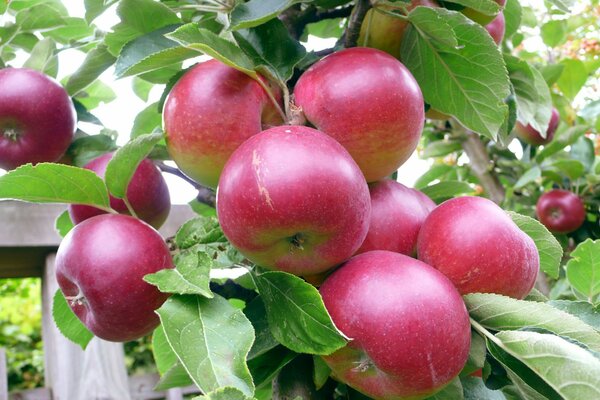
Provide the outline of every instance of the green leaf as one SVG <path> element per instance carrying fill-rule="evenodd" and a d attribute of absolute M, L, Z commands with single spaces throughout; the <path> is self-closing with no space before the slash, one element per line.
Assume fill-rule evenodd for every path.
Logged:
<path fill-rule="evenodd" d="M 572 145 L 569 153 L 571 158 L 579 162 L 584 166 L 585 172 L 589 172 L 593 167 L 595 160 L 595 153 L 594 142 L 590 139 L 586 137 L 582 136 Z"/>
<path fill-rule="evenodd" d="M 104 44 L 100 44 L 87 54 L 83 62 L 80 66 L 78 70 L 71 75 L 68 80 L 65 87 L 67 91 L 72 97 L 95 81 L 100 75 L 114 63 L 116 59 L 108 50 Z"/>
<path fill-rule="evenodd" d="M 530 217 L 513 212 L 507 212 L 513 221 L 520 229 L 533 239 L 538 251 L 540 259 L 540 269 L 551 277 L 557 279 L 559 275 L 560 264 L 563 254 L 562 247 L 555 237 L 547 229 L 547 228 L 538 221 Z"/>
<path fill-rule="evenodd" d="M 179 17 L 167 6 L 164 3 L 151 0 L 121 0 L 117 9 L 117 13 L 121 22 L 113 27 L 111 32 L 107 33 L 105 37 L 105 43 L 112 55 L 118 56 L 125 45 L 129 42 L 145 34 L 166 26 L 181 23 Z"/>
<path fill-rule="evenodd" d="M 441 157 L 457 151 L 462 150 L 462 144 L 460 141 L 452 140 L 441 140 L 429 143 L 424 149 L 421 155 L 422 158 L 426 158 Z"/>
<path fill-rule="evenodd" d="M 15 22 L 21 31 L 30 31 L 45 30 L 62 26 L 66 23 L 65 19 L 66 15 L 63 13 L 64 7 L 59 2 L 58 5 L 54 2 L 39 2 L 38 4 L 19 11 L 15 16 Z"/>
<path fill-rule="evenodd" d="M 138 166 L 164 136 L 162 132 L 153 134 L 143 135 L 131 141 L 121 148 L 116 151 L 106 168 L 105 179 L 108 188 L 112 195 L 118 198 L 125 198 L 128 185 Z"/>
<path fill-rule="evenodd" d="M 198 244 L 204 244 L 216 242 L 226 242 L 226 239 L 221 229 L 217 217 L 207 217 L 199 216 L 187 221 L 181 226 L 176 235 L 175 238 L 176 245 L 181 249 L 186 249 Z"/>
<path fill-rule="evenodd" d="M 558 131 L 554 139 L 539 152 L 536 156 L 536 160 L 540 162 L 546 158 L 560 151 L 566 147 L 576 142 L 588 129 L 588 127 L 584 125 L 577 125 L 563 131 Z"/>
<path fill-rule="evenodd" d="M 466 376 L 484 367 L 486 356 L 486 345 L 485 341 L 479 334 L 472 330 L 471 335 L 471 342 L 469 354 L 467 361 L 460 374 L 462 376 Z"/>
<path fill-rule="evenodd" d="M 252 62 L 244 52 L 233 42 L 221 37 L 207 29 L 201 28 L 195 23 L 191 23 L 182 26 L 166 36 L 187 48 L 195 50 L 206 54 L 257 79 L 258 77 L 254 70 L 254 66 Z"/>
<path fill-rule="evenodd" d="M 176 266 L 175 269 L 165 269 L 145 276 L 144 280 L 149 283 L 158 287 L 161 292 L 183 294 L 197 294 L 209 298 L 215 297 L 209 288 L 210 278 L 210 271 L 213 266 L 213 261 L 206 253 L 190 251 L 183 251 L 175 257 L 174 261 Z"/>
<path fill-rule="evenodd" d="M 585 171 L 585 167 L 580 161 L 571 159 L 559 159 L 552 162 L 551 167 L 555 169 L 560 173 L 566 176 L 571 180 L 575 180 L 580 177 L 584 175 Z"/>
<path fill-rule="evenodd" d="M 160 325 L 153 331 L 152 338 L 152 349 L 155 362 L 158 371 L 161 375 L 166 373 L 172 366 L 178 362 L 177 356 L 175 354 L 168 343 L 162 326 Z"/>
<path fill-rule="evenodd" d="M 600 397 L 600 360 L 584 349 L 557 336 L 525 331 L 504 331 L 496 334 L 496 338 L 501 342 L 500 346 L 511 355 L 515 357 L 533 371 L 566 400 L 594 399 Z"/>
<path fill-rule="evenodd" d="M 541 30 L 541 36 L 545 44 L 550 47 L 556 47 L 563 44 L 567 40 L 569 32 L 567 27 L 566 20 L 551 20 L 542 25 Z"/>
<path fill-rule="evenodd" d="M 550 64 L 546 65 L 540 67 L 540 71 L 546 82 L 549 86 L 553 85 L 560 77 L 564 69 L 564 64 Z"/>
<path fill-rule="evenodd" d="M 497 1 L 491 0 L 446 0 L 446 2 L 458 4 L 472 9 L 486 15 L 496 15 L 501 9 Z"/>
<path fill-rule="evenodd" d="M 85 91 L 81 91 L 76 95 L 75 99 L 81 102 L 87 110 L 91 110 L 97 107 L 101 104 L 106 104 L 111 102 L 117 98 L 116 94 L 112 88 L 101 80 L 96 80 L 86 87 Z"/>
<path fill-rule="evenodd" d="M 158 110 L 158 103 L 152 103 L 139 113 L 137 115 L 134 121 L 131 133 L 131 139 L 136 138 L 143 135 L 154 132 L 161 128 L 162 124 L 162 114 Z"/>
<path fill-rule="evenodd" d="M 441 390 L 434 395 L 427 398 L 427 400 L 445 400 L 449 399 L 458 400 L 464 400 L 463 389 L 460 379 L 456 377 Z"/>
<path fill-rule="evenodd" d="M 278 346 L 265 353 L 248 361 L 248 366 L 252 374 L 254 382 L 257 388 L 263 387 L 271 382 L 276 376 L 280 370 L 296 358 L 297 354 L 289 350 L 282 346 Z"/>
<path fill-rule="evenodd" d="M 522 13 L 522 8 L 520 4 L 519 0 L 507 0 L 505 6 L 503 13 L 505 17 L 505 38 L 510 38 L 513 34 L 517 32 L 519 28 L 521 23 Z"/>
<path fill-rule="evenodd" d="M 571 8 L 574 4 L 574 0 L 548 0 L 548 2 L 552 4 L 558 8 L 560 10 L 566 13 L 569 13 Z"/>
<path fill-rule="evenodd" d="M 168 342 L 189 375 L 202 392 L 206 393 L 224 386 L 233 386 L 250 397 L 254 391 L 254 385 L 245 360 L 254 339 L 254 331 L 251 324 L 240 310 L 235 308 L 225 299 L 219 296 L 209 299 L 196 296 L 173 295 L 157 310 Z"/>
<path fill-rule="evenodd" d="M 554 307 L 573 315 L 577 317 L 598 331 L 600 331 L 600 310 L 587 302 L 580 301 L 556 300 L 552 300 L 547 303 Z"/>
<path fill-rule="evenodd" d="M 99 16 L 108 8 L 119 0 L 84 0 L 85 8 L 86 9 L 85 18 L 88 23 L 91 23 L 95 18 Z"/>
<path fill-rule="evenodd" d="M 54 57 L 54 52 L 56 49 L 56 44 L 52 38 L 44 38 L 37 43 L 33 49 L 29 57 L 22 66 L 24 67 L 34 69 L 39 71 L 44 72 L 51 59 Z"/>
<path fill-rule="evenodd" d="M 426 172 L 420 177 L 416 180 L 414 187 L 419 190 L 426 186 L 430 183 L 437 179 L 440 179 L 449 172 L 453 170 L 453 168 L 446 164 L 435 164 Z"/>
<path fill-rule="evenodd" d="M 600 240 L 594 241 L 589 239 L 579 244 L 571 254 L 571 258 L 566 266 L 567 278 L 570 284 L 578 291 L 587 297 L 589 301 L 595 304 L 597 301 L 597 297 L 600 292 Z"/>
<path fill-rule="evenodd" d="M 243 311 L 246 316 L 251 322 L 255 331 L 255 340 L 249 353 L 247 359 L 251 360 L 266 353 L 279 345 L 279 343 L 273 336 L 270 329 L 264 304 L 259 295 L 247 304 Z"/>
<path fill-rule="evenodd" d="M 250 0 L 247 2 L 238 4 L 231 14 L 231 22 L 230 29 L 234 30 L 254 27 L 262 24 L 274 18 L 288 8 L 293 5 L 302 1 L 303 0 Z"/>
<path fill-rule="evenodd" d="M 401 50 L 402 60 L 417 80 L 427 103 L 440 112 L 454 116 L 461 124 L 474 131 L 496 140 L 499 131 L 508 114 L 508 107 L 503 101 L 510 93 L 510 86 L 506 69 L 499 49 L 482 26 L 474 23 L 462 14 L 441 8 L 432 9 L 452 29 L 447 31 L 447 36 L 456 36 L 458 47 L 451 47 L 431 38 L 430 33 L 425 31 L 420 27 L 410 26 L 404 36 Z M 441 34 L 436 28 L 435 36 Z"/>
<path fill-rule="evenodd" d="M 39 203 L 69 203 L 90 205 L 105 209 L 109 208 L 108 192 L 104 183 L 93 171 L 61 164 L 41 163 L 34 166 L 26 164 L 0 177 L 0 199 L 6 200 L 8 199 Z"/>
<path fill-rule="evenodd" d="M 443 200 L 454 197 L 460 195 L 469 194 L 473 194 L 474 190 L 468 183 L 460 181 L 445 181 L 421 188 L 420 190 L 429 197 L 437 203 L 439 200 Z"/>
<path fill-rule="evenodd" d="M 535 165 L 522 174 L 514 185 L 514 189 L 519 189 L 525 186 L 530 183 L 534 182 L 541 177 L 542 172 L 539 166 Z"/>
<path fill-rule="evenodd" d="M 450 47 L 456 48 L 458 44 L 456 36 L 453 31 L 452 27 L 437 13 L 430 7 L 417 7 L 408 14 L 408 19 L 417 30 L 424 33 L 430 39 Z"/>
<path fill-rule="evenodd" d="M 254 276 L 255 282 L 263 300 L 272 334 L 283 345 L 296 352 L 323 355 L 330 354 L 346 345 L 346 339 L 333 323 L 316 288 L 298 277 L 284 272 L 273 271 Z"/>
<path fill-rule="evenodd" d="M 557 82 L 557 85 L 568 99 L 573 100 L 585 84 L 588 78 L 588 73 L 584 63 L 582 61 L 575 59 L 566 59 L 560 62 L 564 67 L 563 72 Z"/>
<path fill-rule="evenodd" d="M 313 356 L 314 367 L 313 370 L 313 379 L 316 389 L 318 390 L 322 388 L 328 380 L 331 373 L 331 370 L 325 361 L 321 357 L 317 356 Z"/>
<path fill-rule="evenodd" d="M 292 77 L 295 66 L 303 59 L 306 54 L 306 50 L 298 41 L 293 39 L 281 21 L 277 19 L 273 19 L 268 22 L 254 28 L 241 30 L 233 33 L 234 37 L 241 48 L 252 61 L 256 68 L 268 70 L 269 75 L 276 77 L 283 84 Z"/>
<path fill-rule="evenodd" d="M 58 330 L 68 339 L 85 349 L 89 342 L 94 336 L 83 324 L 74 313 L 67 303 L 66 299 L 61 291 L 57 290 L 53 298 L 52 315 Z"/>
<path fill-rule="evenodd" d="M 149 100 L 149 96 L 150 92 L 154 86 L 153 84 L 142 79 L 138 77 L 134 77 L 132 80 L 132 90 L 142 101 L 146 102 Z M 156 105 L 156 111 L 158 108 Z"/>
<path fill-rule="evenodd" d="M 477 377 L 472 377 L 469 376 L 461 378 L 462 387 L 464 391 L 464 400 L 506 400 L 506 398 L 501 391 L 495 390 L 491 390 L 487 388 L 482 379 Z"/>
<path fill-rule="evenodd" d="M 529 65 L 524 61 L 509 55 L 504 56 L 510 79 L 515 91 L 515 98 L 517 105 L 517 119 L 524 125 L 530 124 L 536 131 L 541 132 L 545 136 L 550 121 L 552 108 L 552 101 L 549 89 L 541 73 Z"/>
<path fill-rule="evenodd" d="M 56 218 L 55 223 L 55 229 L 59 234 L 63 239 L 74 226 L 67 209 Z"/>
<path fill-rule="evenodd" d="M 90 135 L 84 135 L 76 138 L 71 144 L 67 151 L 67 155 L 72 158 L 74 165 L 83 166 L 93 159 L 98 157 L 103 154 L 116 150 L 117 146 L 116 147 L 115 137 L 112 137 L 106 134 Z"/>
<path fill-rule="evenodd" d="M 89 25 L 83 18 L 69 17 L 64 19 L 65 25 L 44 33 L 45 36 L 55 39 L 59 43 L 67 45 L 72 42 L 85 39 L 93 36 L 95 31 L 94 27 Z"/>
<path fill-rule="evenodd" d="M 178 361 L 163 374 L 158 382 L 153 389 L 155 391 L 161 391 L 173 388 L 189 386 L 195 384 L 192 380 L 185 369 L 179 361 Z"/>
<path fill-rule="evenodd" d="M 546 303 L 535 302 L 513 299 L 505 296 L 493 294 L 476 294 L 467 294 L 464 299 L 471 317 L 485 327 L 496 331 L 511 330 L 516 330 L 528 327 L 542 328 L 558 335 L 573 339 L 596 351 L 600 351 L 600 333 L 576 317 L 557 309 Z"/>
<path fill-rule="evenodd" d="M 168 39 L 165 35 L 175 30 L 180 24 L 167 26 L 143 35 L 125 44 L 120 53 L 115 66 L 115 73 L 117 77 L 121 77 L 137 75 L 162 68 L 166 66 L 179 63 L 187 59 L 195 57 L 198 55 L 196 51 L 183 47 L 175 41 Z"/>
<path fill-rule="evenodd" d="M 195 397 L 191 400 L 249 400 L 249 398 L 242 392 L 236 388 L 232 387 L 222 387 L 204 395 Z"/>

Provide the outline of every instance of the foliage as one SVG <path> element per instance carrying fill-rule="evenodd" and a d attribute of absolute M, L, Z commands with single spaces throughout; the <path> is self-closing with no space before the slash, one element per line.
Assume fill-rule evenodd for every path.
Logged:
<path fill-rule="evenodd" d="M 97 155 L 115 149 L 115 135 L 93 114 L 100 104 L 114 100 L 116 92 L 99 77 L 110 68 L 116 78 L 132 77 L 136 94 L 148 105 L 135 118 L 131 141 L 120 149 L 108 166 L 105 182 L 81 168 L 47 163 L 23 166 L 0 177 L 0 198 L 36 202 L 60 202 L 96 205 L 108 211 L 108 194 L 121 198 L 138 162 L 147 155 L 156 160 L 167 160 L 160 116 L 166 97 L 192 59 L 202 55 L 213 57 L 257 80 L 275 98 L 274 86 L 283 92 L 283 113 L 291 120 L 290 94 L 299 74 L 324 55 L 351 42 L 357 22 L 351 15 L 370 3 L 408 23 L 399 57 L 414 75 L 424 95 L 428 111 L 449 116 L 442 120 L 428 119 L 418 153 L 431 164 L 414 185 L 438 202 L 464 194 L 486 195 L 501 204 L 536 243 L 542 259 L 541 293 L 522 300 L 479 294 L 465 296 L 475 334 L 467 372 L 482 368 L 485 383 L 463 375 L 433 398 L 597 398 L 600 381 L 598 304 L 600 292 L 598 249 L 600 245 L 600 165 L 597 160 L 600 123 L 598 1 L 553 0 L 531 6 L 508 0 L 505 8 L 506 36 L 499 48 L 483 28 L 456 10 L 467 6 L 488 16 L 500 11 L 494 1 L 456 0 L 442 2 L 446 7 L 406 9 L 406 1 L 376 2 L 342 0 L 190 1 L 120 0 L 115 10 L 121 21 L 106 33 L 93 22 L 110 9 L 114 1 L 85 1 L 85 16 L 73 17 L 59 0 L 13 0 L 0 6 L 10 18 L 0 29 L 0 58 L 2 65 L 29 66 L 56 78 L 62 53 L 73 49 L 86 55 L 80 67 L 62 81 L 75 103 L 81 125 L 67 154 L 76 167 Z M 204 206 L 199 217 L 185 224 L 174 239 L 176 269 L 146 276 L 146 281 L 173 295 L 158 311 L 162 322 L 152 338 L 127 345 L 131 370 L 148 369 L 152 346 L 162 389 L 194 383 L 206 394 L 202 398 L 269 398 L 272 380 L 302 353 L 314 355 L 330 354 L 350 340 L 336 329 L 317 290 L 303 279 L 281 272 L 266 272 L 248 262 L 227 242 L 209 206 Z M 33 281 L 5 281 L 0 293 L 0 346 L 10 347 L 11 387 L 33 387 L 41 382 L 39 305 L 25 294 L 40 287 Z M 575 232 L 554 236 L 534 220 L 536 199 L 551 188 L 566 188 L 581 196 L 588 212 L 586 223 Z M 552 106 L 558 108 L 562 120 L 553 142 L 536 148 L 516 138 L 513 128 L 517 122 L 546 131 Z M 306 371 L 319 389 L 330 390 L 333 398 L 357 398 L 352 389 L 328 379 L 329 371 L 318 361 Z M 57 308 L 56 322 L 76 342 L 84 347 L 90 334 L 76 324 L 67 307 Z M 336 47 L 319 52 L 307 51 L 300 41 L 308 35 L 340 38 Z M 245 268 L 237 279 L 214 279 L 214 269 Z M 15 350 L 34 350 L 34 361 L 24 365 Z M 149 93 L 154 86 L 164 90 L 160 102 L 149 102 Z M 65 215 L 57 224 L 63 234 L 70 228 Z M 539 37 L 536 52 L 530 43 Z M 31 314 L 11 310 L 39 310 Z"/>

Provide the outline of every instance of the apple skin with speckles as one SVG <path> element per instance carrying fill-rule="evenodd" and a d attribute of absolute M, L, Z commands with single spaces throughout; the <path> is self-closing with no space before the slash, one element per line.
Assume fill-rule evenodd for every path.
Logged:
<path fill-rule="evenodd" d="M 195 66 L 176 83 L 168 96 L 163 113 L 164 128 L 166 133 L 167 149 L 173 160 L 186 175 L 203 185 L 216 188 L 221 171 L 233 151 L 251 136 L 270 126 L 279 125 L 282 121 L 277 109 L 259 83 L 247 75 L 216 60 L 209 60 Z M 273 90 L 278 95 L 279 91 Z"/>
<path fill-rule="evenodd" d="M 144 159 L 137 167 L 129 183 L 127 190 L 127 198 L 138 218 L 159 229 L 166 220 L 169 214 L 171 206 L 169 190 L 165 180 L 160 171 L 149 159 Z M 84 205 L 70 205 L 68 209 L 72 221 L 76 224 L 92 217 L 106 212 L 95 207 Z M 83 167 L 93 171 L 103 179 L 108 164 L 113 157 L 113 153 L 107 153 L 89 162 Z M 116 211 L 123 214 L 130 214 L 124 201 L 110 195 L 110 206 Z"/>
<path fill-rule="evenodd" d="M 536 206 L 536 213 L 540 222 L 550 231 L 554 233 L 569 233 L 575 231 L 582 225 L 586 218 L 586 213 L 585 206 L 580 197 L 570 191 L 558 189 L 554 189 L 543 194 L 538 200 Z"/>
<path fill-rule="evenodd" d="M 133 217 L 117 214 L 103 214 L 84 221 L 73 228 L 62 241 L 56 256 L 56 276 L 59 285 L 73 311 L 89 330 L 97 336 L 108 341 L 122 342 L 134 340 L 150 333 L 160 322 L 155 312 L 169 296 L 143 280 L 145 275 L 165 269 L 174 267 L 169 249 L 160 234 L 149 225 Z"/>
<path fill-rule="evenodd" d="M 424 122 L 424 105 L 422 93 L 416 81 L 408 69 L 391 55 L 376 49 L 361 47 L 355 47 L 336 52 L 324 58 L 309 68 L 299 79 L 294 90 L 295 102 L 302 110 L 307 120 L 319 130 L 331 136 L 344 146 L 358 164 L 368 182 L 378 181 L 390 175 L 408 159 L 415 149 L 421 136 Z"/>
<path fill-rule="evenodd" d="M 375 399 L 392 400 L 418 400 L 427 398 L 441 389 L 458 375 L 464 366 L 468 356 L 471 338 L 469 317 L 463 300 L 453 284 L 441 273 L 423 262 L 404 255 L 387 251 L 371 251 L 354 257 L 331 274 L 319 289 L 325 305 L 335 324 L 345 335 L 352 339 L 345 347 L 323 358 L 332 370 L 332 377 Z"/>
<path fill-rule="evenodd" d="M 546 133 L 546 138 L 542 138 L 540 132 L 535 129 L 530 125 L 524 125 L 520 122 L 517 121 L 515 128 L 515 132 L 520 139 L 529 144 L 534 146 L 545 145 L 551 142 L 558 127 L 560 120 L 560 116 L 558 110 L 553 107 L 550 121 Z"/>
<path fill-rule="evenodd" d="M 480 197 L 466 196 L 447 200 L 431 212 L 421 227 L 417 244 L 418 258 L 437 269 L 448 277 L 463 295 L 470 293 L 496 293 L 519 299 L 524 298 L 533 288 L 539 269 L 539 254 L 534 242 L 529 236 L 519 229 L 506 212 L 490 200 Z"/>
<path fill-rule="evenodd" d="M 493 39 L 496 44 L 500 45 L 503 40 L 505 32 L 505 18 L 503 13 L 501 11 L 489 24 L 485 25 L 485 28 Z"/>
<path fill-rule="evenodd" d="M 0 72 L 0 168 L 10 170 L 27 163 L 56 162 L 63 156 L 71 142 L 76 128 L 76 113 L 72 102 L 68 94 L 63 87 L 51 78 L 38 71 L 25 68 L 2 68 Z"/>
<path fill-rule="evenodd" d="M 283 271 L 298 275 L 314 275 L 325 271 L 349 259 L 361 245 L 367 233 L 371 210 L 368 186 L 359 168 L 345 149 L 330 137 L 312 128 L 301 126 L 282 126 L 269 129 L 252 137 L 235 151 L 226 165 L 221 176 L 217 193 L 217 211 L 220 224 L 226 237 L 248 259 L 265 268 Z"/>
<path fill-rule="evenodd" d="M 416 255 L 417 238 L 421 227 L 426 218 L 436 205 L 429 197 L 415 189 L 409 188 L 389 178 L 369 185 L 371 200 L 371 220 L 369 230 L 363 243 L 357 252 L 358 254 L 373 250 L 388 250 L 411 256 Z"/>

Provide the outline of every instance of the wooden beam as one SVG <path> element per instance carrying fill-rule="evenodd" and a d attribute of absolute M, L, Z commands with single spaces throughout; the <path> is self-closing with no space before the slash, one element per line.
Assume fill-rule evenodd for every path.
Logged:
<path fill-rule="evenodd" d="M 0 347 L 0 400 L 8 400 L 8 383 L 7 379 L 8 373 L 6 358 L 6 353 L 4 349 Z"/>
<path fill-rule="evenodd" d="M 37 388 L 35 389 L 31 389 L 19 391 L 11 392 L 9 396 L 9 400 L 59 400 L 57 399 L 53 399 L 51 390 L 47 388 Z"/>

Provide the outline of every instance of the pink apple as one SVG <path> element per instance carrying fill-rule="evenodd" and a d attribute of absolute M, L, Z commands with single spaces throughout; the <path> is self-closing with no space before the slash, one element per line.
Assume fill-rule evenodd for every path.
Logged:
<path fill-rule="evenodd" d="M 360 167 L 368 182 L 380 180 L 392 173 L 409 158 L 415 149 L 421 135 L 424 122 L 424 105 L 422 93 L 415 79 L 404 65 L 388 54 L 376 49 L 358 47 L 341 50 L 326 57 L 315 64 L 301 76 L 295 87 L 295 101 L 302 109 L 308 121 L 318 129 L 334 138 L 346 148 Z"/>
<path fill-rule="evenodd" d="M 159 169 L 148 159 L 144 159 L 138 166 L 127 188 L 127 197 L 138 218 L 148 223 L 157 229 L 164 223 L 168 216 L 171 205 L 168 187 Z M 69 215 L 75 224 L 87 219 L 106 212 L 94 207 L 83 205 L 69 205 Z M 94 171 L 98 175 L 103 178 L 108 164 L 114 153 L 108 153 L 89 162 L 84 168 Z M 110 206 L 119 213 L 130 214 L 124 200 L 110 196 Z"/>
<path fill-rule="evenodd" d="M 438 271 L 422 262 L 401 254 L 385 251 L 372 251 L 354 257 L 334 272 L 320 288 L 324 303 L 336 326 L 347 336 L 352 339 L 347 346 L 323 358 L 332 370 L 332 376 L 374 399 L 425 399 L 437 392 L 457 376 L 464 366 L 470 349 L 470 323 L 468 313 L 460 295 L 450 280 Z"/>
<path fill-rule="evenodd" d="M 505 32 L 505 18 L 503 13 L 501 12 L 491 22 L 485 26 L 485 28 L 493 39 L 496 44 L 500 45 L 503 40 Z"/>
<path fill-rule="evenodd" d="M 539 257 L 537 249 L 532 239 L 517 227 L 505 211 L 488 199 L 467 196 L 447 200 L 432 211 L 423 224 L 418 239 L 418 258 L 442 272 L 453 282 L 461 294 L 480 292 L 485 293 L 495 293 L 521 299 L 529 293 L 535 282 L 539 268 Z"/>
<path fill-rule="evenodd" d="M 536 212 L 539 220 L 550 231 L 556 233 L 569 233 L 575 231 L 582 225 L 586 218 L 586 212 L 584 204 L 580 197 L 573 193 L 566 190 L 555 189 L 543 194 L 538 200 L 536 206 Z"/>
<path fill-rule="evenodd" d="M 468 7 L 461 11 L 466 16 L 472 20 L 484 26 L 490 23 L 496 17 L 492 15 L 487 15 Z M 503 9 L 507 0 L 495 0 L 498 5 Z M 502 10 L 499 11 L 502 13 Z"/>
<path fill-rule="evenodd" d="M 515 127 L 515 131 L 518 137 L 525 142 L 529 144 L 535 146 L 549 144 L 552 140 L 559 124 L 559 120 L 560 116 L 557 109 L 553 107 L 550 121 L 546 133 L 546 138 L 542 138 L 540 132 L 536 130 L 530 125 L 525 126 L 521 123 L 517 121 Z"/>
<path fill-rule="evenodd" d="M 12 169 L 27 163 L 54 162 L 62 157 L 72 140 L 76 127 L 76 113 L 72 102 L 65 89 L 52 79 L 40 72 L 24 68 L 2 68 L 0 72 L 0 168 L 7 169 Z"/>
<path fill-rule="evenodd" d="M 114 214 L 104 214 L 89 219 L 75 226 L 64 239 L 59 248 L 56 258 L 56 274 L 59 285 L 74 312 L 93 334 L 105 340 L 121 342 L 133 340 L 149 334 L 158 325 L 159 320 L 154 311 L 161 306 L 168 296 L 143 280 L 145 275 L 167 268 L 174 268 L 169 250 L 159 233 L 144 222 L 129 216 Z"/>
<path fill-rule="evenodd" d="M 350 156 L 339 143 L 315 129 L 302 126 L 282 126 L 272 128 L 252 137 L 235 151 L 226 165 L 221 176 L 217 193 L 217 209 L 219 221 L 226 237 L 246 257 L 262 267 L 284 271 L 299 275 L 316 275 L 346 261 L 359 248 L 367 233 L 371 211 L 368 187 L 360 170 Z"/>
<path fill-rule="evenodd" d="M 185 74 L 172 89 L 165 105 L 163 116 L 169 154 L 184 173 L 201 184 L 215 188 L 224 165 L 234 150 L 248 138 L 267 127 L 281 123 L 280 117 L 265 91 L 258 82 L 245 74 L 216 60 L 211 60 L 197 65 Z"/>
<path fill-rule="evenodd" d="M 436 207 L 435 203 L 424 194 L 414 189 L 409 188 L 399 183 L 389 179 L 378 182 L 370 185 L 371 203 L 372 212 L 369 230 L 366 238 L 356 254 L 374 250 L 388 250 L 411 256 L 416 254 L 417 237 L 422 224 L 431 211 Z"/>

